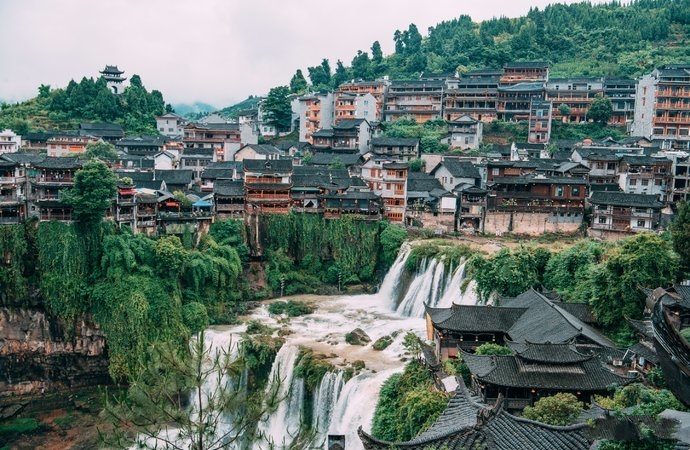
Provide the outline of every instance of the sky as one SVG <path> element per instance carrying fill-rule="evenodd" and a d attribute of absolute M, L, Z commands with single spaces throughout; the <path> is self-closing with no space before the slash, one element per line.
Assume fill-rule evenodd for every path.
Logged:
<path fill-rule="evenodd" d="M 424 36 L 429 27 L 463 14 L 470 15 L 475 22 L 500 16 L 515 17 L 525 15 L 532 6 L 543 8 L 554 0 L 350 0 L 343 2 L 328 0 L 116 0 L 0 0 L 0 100 L 14 102 L 37 96 L 38 85 L 47 84 L 53 88 L 66 86 L 70 79 L 78 81 L 84 76 L 96 78 L 105 65 L 117 65 L 126 77 L 139 74 L 147 90 L 159 89 L 168 103 L 205 102 L 219 108 L 231 105 L 251 95 L 265 95 L 271 87 L 288 84 L 296 69 L 302 69 L 306 78 L 308 66 L 318 65 L 323 58 L 329 58 L 332 69 L 339 58 L 348 66 L 358 49 L 369 52 L 372 43 L 378 39 L 385 55 L 393 52 L 393 34 L 396 29 L 404 30 L 413 22 Z"/>

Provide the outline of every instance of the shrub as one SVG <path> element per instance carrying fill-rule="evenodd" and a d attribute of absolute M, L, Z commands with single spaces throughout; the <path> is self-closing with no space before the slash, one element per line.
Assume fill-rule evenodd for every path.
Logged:
<path fill-rule="evenodd" d="M 377 351 L 381 351 L 385 349 L 392 344 L 393 340 L 393 339 L 390 335 L 386 335 L 376 340 L 373 345 L 373 349 Z"/>
<path fill-rule="evenodd" d="M 285 314 L 290 317 L 295 317 L 310 314 L 315 310 L 312 306 L 302 302 L 290 300 L 286 302 L 277 302 L 271 303 L 268 307 L 268 313 L 275 315 Z"/>
<path fill-rule="evenodd" d="M 564 426 L 571 424 L 578 418 L 582 411 L 583 404 L 578 400 L 576 396 L 570 393 L 558 393 L 554 395 L 542 398 L 535 402 L 534 407 L 528 406 L 524 408 L 523 415 L 525 418 L 553 425 Z"/>

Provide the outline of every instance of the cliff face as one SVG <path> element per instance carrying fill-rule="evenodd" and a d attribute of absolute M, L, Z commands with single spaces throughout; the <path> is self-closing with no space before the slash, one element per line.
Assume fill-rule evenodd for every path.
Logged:
<path fill-rule="evenodd" d="M 83 318 L 75 325 L 74 336 L 70 341 L 64 338 L 64 322 L 47 317 L 44 311 L 40 309 L 11 307 L 0 307 L 0 397 L 22 394 L 34 394 L 52 390 L 92 386 L 109 382 L 107 367 L 106 342 L 105 337 L 97 325 L 88 317 Z"/>

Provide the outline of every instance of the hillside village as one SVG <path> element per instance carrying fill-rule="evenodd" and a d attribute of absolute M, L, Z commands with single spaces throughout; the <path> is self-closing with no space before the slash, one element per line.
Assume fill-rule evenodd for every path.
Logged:
<path fill-rule="evenodd" d="M 0 133 L 0 158 L 3 172 L 0 223 L 16 223 L 31 216 L 43 220 L 71 220 L 71 209 L 60 201 L 60 190 L 71 187 L 74 174 L 83 164 L 87 144 L 103 141 L 114 144 L 118 154 L 107 162 L 120 178 L 119 191 L 108 214 L 118 224 L 146 234 L 179 233 L 189 224 L 199 229 L 215 218 L 242 217 L 254 214 L 316 213 L 329 218 L 349 215 L 368 220 L 386 220 L 431 229 L 439 233 L 536 234 L 548 232 L 573 233 L 588 228 L 591 235 L 604 237 L 666 228 L 676 202 L 686 199 L 690 184 L 690 102 L 690 65 L 666 65 L 638 79 L 584 78 L 550 78 L 548 62 L 515 62 L 498 69 L 475 70 L 462 74 L 422 74 L 417 80 L 355 80 L 341 84 L 336 91 L 291 96 L 292 129 L 276 132 L 260 102 L 256 110 L 240 111 L 236 121 L 213 114 L 193 123 L 171 112 L 156 118 L 157 136 L 125 136 L 122 126 L 114 123 L 83 123 L 73 132 L 39 132 L 20 136 L 8 129 Z M 626 128 L 630 137 L 618 139 L 552 140 L 552 123 L 592 121 L 593 105 L 603 102 L 611 107 L 604 120 Z M 449 148 L 449 153 L 421 153 L 419 139 L 385 136 L 385 125 L 403 119 L 447 125 L 448 134 L 441 139 Z M 483 129 L 495 121 L 524 121 L 529 125 L 526 142 L 483 145 Z M 100 73 L 113 93 L 121 93 L 127 77 L 115 66 L 106 66 Z M 410 162 L 422 158 L 422 172 L 410 170 Z M 298 142 L 278 138 L 292 131 Z M 188 200 L 173 193 L 183 192 Z"/>

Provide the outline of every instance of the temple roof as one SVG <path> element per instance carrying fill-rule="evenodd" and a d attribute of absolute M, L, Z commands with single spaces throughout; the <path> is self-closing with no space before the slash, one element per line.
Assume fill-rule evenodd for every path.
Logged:
<path fill-rule="evenodd" d="M 564 344 L 554 344 L 546 343 L 542 344 L 530 343 L 521 343 L 508 341 L 507 344 L 515 353 L 518 356 L 525 361 L 559 364 L 569 364 L 583 362 L 592 358 L 592 356 L 583 354 L 578 352 L 573 344 L 568 343 Z"/>
<path fill-rule="evenodd" d="M 480 381 L 503 387 L 529 388 L 559 391 L 605 391 L 612 385 L 622 385 L 632 382 L 635 378 L 622 377 L 606 369 L 598 359 L 590 358 L 581 361 L 570 363 L 560 362 L 540 362 L 522 358 L 519 354 L 507 356 L 482 356 L 462 352 L 463 359 L 472 373 Z M 557 358 L 556 351 L 548 351 L 548 358 Z M 563 360 L 572 359 L 568 356 L 563 356 Z"/>
<path fill-rule="evenodd" d="M 435 328 L 443 330 L 447 330 L 469 332 L 504 332 L 510 329 L 527 310 L 527 308 L 518 308 L 498 307 L 475 305 L 454 305 L 453 308 L 433 308 L 426 305 L 426 311 L 430 316 Z"/>
<path fill-rule="evenodd" d="M 215 195 L 226 196 L 244 197 L 244 186 L 242 181 L 226 180 L 218 180 L 214 182 L 213 191 Z"/>

